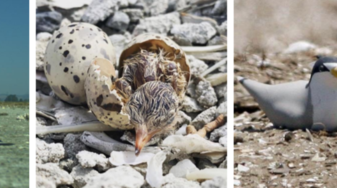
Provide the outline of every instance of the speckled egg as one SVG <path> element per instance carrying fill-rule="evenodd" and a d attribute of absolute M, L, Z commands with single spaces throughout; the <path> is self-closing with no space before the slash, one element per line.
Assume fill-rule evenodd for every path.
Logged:
<path fill-rule="evenodd" d="M 46 49 L 44 70 L 50 86 L 56 95 L 63 100 L 69 103 L 77 105 L 86 104 L 86 94 L 84 88 L 84 84 L 88 69 L 92 61 L 96 58 L 103 58 L 109 60 L 110 64 L 115 64 L 115 55 L 114 48 L 106 34 L 99 28 L 93 25 L 85 23 L 71 23 L 70 25 L 63 27 L 56 31 L 54 33 Z"/>
<path fill-rule="evenodd" d="M 120 95 L 117 90 L 112 88 L 116 75 L 114 67 L 108 60 L 100 58 L 96 58 L 89 67 L 88 71 L 88 75 L 85 81 L 85 87 L 87 98 L 87 103 L 92 113 L 96 116 L 99 121 L 106 125 L 116 128 L 124 130 L 128 129 L 132 129 L 135 127 L 130 124 L 130 119 L 129 115 L 125 113 L 125 103 Z"/>

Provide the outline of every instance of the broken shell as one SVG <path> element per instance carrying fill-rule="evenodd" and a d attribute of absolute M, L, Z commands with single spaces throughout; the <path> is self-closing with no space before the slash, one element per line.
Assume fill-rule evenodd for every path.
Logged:
<path fill-rule="evenodd" d="M 210 169 L 205 169 L 197 171 L 192 172 L 186 175 L 186 178 L 189 180 L 201 180 L 212 179 L 216 177 L 220 177 L 226 180 L 227 178 L 227 169 L 220 169 L 212 168 Z"/>
<path fill-rule="evenodd" d="M 124 107 L 124 103 L 122 99 L 115 89 L 111 89 L 112 84 L 114 79 L 116 75 L 114 67 L 108 60 L 100 58 L 96 58 L 90 66 L 88 70 L 88 75 L 85 81 L 85 89 L 87 97 L 87 102 L 92 112 L 97 118 L 101 122 L 106 125 L 116 128 L 124 130 L 128 129 L 132 129 L 135 127 L 130 124 L 130 118 L 128 114 L 124 113 L 123 109 Z"/>
<path fill-rule="evenodd" d="M 167 37 L 156 34 L 146 33 L 137 36 L 133 39 L 122 53 L 119 62 L 119 77 L 123 77 L 132 84 L 133 90 L 137 89 L 142 84 L 149 81 L 160 81 L 170 83 L 181 100 L 185 94 L 186 89 L 190 79 L 190 67 L 184 51 L 177 44 Z M 138 58 L 138 62 L 134 60 Z"/>
<path fill-rule="evenodd" d="M 109 159 L 110 163 L 115 166 L 119 166 L 127 164 L 128 165 L 137 165 L 143 163 L 147 163 L 154 155 L 153 153 L 141 152 L 137 157 L 134 152 L 135 151 L 124 151 L 120 152 L 112 151 Z"/>
<path fill-rule="evenodd" d="M 153 156 L 151 160 L 148 161 L 148 165 L 146 177 L 146 181 L 152 186 L 150 187 L 159 187 L 162 185 L 163 177 L 162 173 L 163 175 L 162 165 L 166 158 L 166 154 L 164 152 L 160 151 Z"/>

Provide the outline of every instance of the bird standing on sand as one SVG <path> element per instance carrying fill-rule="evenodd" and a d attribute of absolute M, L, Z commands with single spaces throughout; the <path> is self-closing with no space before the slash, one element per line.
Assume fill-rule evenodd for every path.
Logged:
<path fill-rule="evenodd" d="M 280 127 L 285 127 L 291 129 L 302 129 L 307 128 L 315 130 L 337 131 L 337 57 L 318 57 L 312 71 L 310 81 L 299 81 L 275 85 L 267 85 L 240 77 L 238 79 L 240 82 L 254 98 L 265 113 L 274 125 Z"/>

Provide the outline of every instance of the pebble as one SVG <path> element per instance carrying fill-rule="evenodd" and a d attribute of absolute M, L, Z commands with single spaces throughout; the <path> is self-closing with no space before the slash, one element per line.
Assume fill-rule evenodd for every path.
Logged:
<path fill-rule="evenodd" d="M 195 91 L 198 97 L 197 100 L 202 107 L 207 108 L 215 105 L 218 101 L 216 94 L 213 87 L 211 86 L 210 82 L 206 81 L 200 81 L 197 85 Z"/>
<path fill-rule="evenodd" d="M 151 17 L 145 18 L 140 20 L 140 22 L 135 28 L 132 35 L 136 36 L 142 33 L 156 33 L 166 35 L 170 31 L 173 26 L 174 25 L 178 25 L 181 23 L 180 18 L 180 14 L 177 12 L 161 15 L 155 17 Z"/>
<path fill-rule="evenodd" d="M 213 37 L 210 41 L 209 39 L 208 45 L 210 46 L 215 45 L 222 45 L 227 43 L 227 40 L 225 36 L 217 36 Z"/>
<path fill-rule="evenodd" d="M 141 19 L 143 19 L 144 15 L 144 14 L 143 10 L 139 9 L 123 9 L 122 11 L 127 14 L 130 19 L 131 22 L 137 22 Z"/>
<path fill-rule="evenodd" d="M 221 102 L 216 111 L 216 116 L 218 116 L 222 114 L 223 115 L 226 117 L 227 115 L 227 102 Z"/>
<path fill-rule="evenodd" d="M 93 177 L 88 180 L 86 186 L 83 188 L 102 187 L 125 188 L 134 188 L 141 187 L 144 183 L 144 177 L 138 172 L 129 166 L 122 166 L 110 169 L 104 173 L 98 175 Z"/>
<path fill-rule="evenodd" d="M 125 31 L 127 29 L 130 22 L 130 20 L 129 16 L 125 13 L 121 11 L 116 11 L 113 16 L 109 18 L 106 24 L 109 27 L 119 31 Z"/>
<path fill-rule="evenodd" d="M 171 28 L 171 32 L 177 40 L 178 38 L 179 40 L 180 41 L 185 41 L 191 44 L 206 44 L 210 38 L 211 39 L 216 33 L 216 31 L 214 28 L 210 23 L 206 22 L 203 22 L 199 24 L 187 23 L 185 23 L 181 25 L 174 25 L 172 29 Z"/>
<path fill-rule="evenodd" d="M 92 24 L 96 24 L 100 21 L 103 21 L 108 17 L 114 12 L 114 8 L 116 7 L 119 0 L 93 0 L 89 6 L 84 13 L 81 19 L 83 22 L 87 22 Z"/>
<path fill-rule="evenodd" d="M 201 128 L 208 123 L 214 120 L 215 119 L 216 107 L 212 107 L 208 109 L 199 114 L 194 120 L 193 118 L 192 125 L 194 125 L 197 130 Z"/>
<path fill-rule="evenodd" d="M 176 177 L 172 174 L 167 174 L 163 179 L 163 183 L 161 188 L 201 188 L 198 182 L 194 181 L 189 181 L 184 178 L 178 178 Z"/>
<path fill-rule="evenodd" d="M 85 151 L 80 151 L 76 156 L 76 157 L 83 168 L 92 168 L 97 167 L 99 171 L 103 171 L 108 169 L 109 168 L 110 168 L 109 162 L 105 155 L 103 154 L 99 154 L 91 152 L 84 150 Z"/>
<path fill-rule="evenodd" d="M 210 140 L 214 142 L 217 142 L 221 136 L 222 137 L 223 137 L 227 135 L 227 125 L 224 125 L 214 130 L 210 135 Z"/>
<path fill-rule="evenodd" d="M 227 84 L 223 83 L 225 84 L 221 84 L 217 86 L 215 86 L 215 90 L 216 94 L 219 99 L 222 98 L 227 98 L 226 94 L 227 92 Z"/>
<path fill-rule="evenodd" d="M 225 188 L 227 187 L 227 183 L 225 179 L 221 177 L 217 177 L 213 178 L 214 179 L 204 181 L 201 185 L 202 188 Z"/>
<path fill-rule="evenodd" d="M 226 21 L 222 22 L 223 23 L 219 26 L 218 30 L 219 28 L 219 33 L 222 35 L 227 36 L 227 21 Z"/>
<path fill-rule="evenodd" d="M 189 62 L 190 66 L 191 74 L 197 76 L 197 77 L 201 75 L 201 73 L 202 73 L 208 69 L 208 65 L 203 61 L 196 58 L 192 55 L 187 55 L 187 58 Z"/>
<path fill-rule="evenodd" d="M 63 157 L 64 159 L 65 151 L 62 144 L 58 143 L 51 143 L 49 144 L 45 142 L 45 141 L 38 138 L 36 138 L 36 162 L 39 163 L 47 163 L 51 162 L 54 163 L 58 163 Z"/>
<path fill-rule="evenodd" d="M 36 180 L 36 185 L 37 187 L 46 188 L 56 188 L 55 184 L 54 184 L 46 179 L 47 178 L 37 177 Z"/>
<path fill-rule="evenodd" d="M 198 161 L 197 167 L 200 169 L 213 168 L 217 168 L 216 165 L 215 165 L 207 159 L 202 158 L 201 157 Z"/>
<path fill-rule="evenodd" d="M 37 37 L 37 41 L 46 42 L 48 42 L 52 37 L 52 35 L 50 33 L 46 32 L 40 32 L 42 33 L 38 33 L 36 39 Z"/>
<path fill-rule="evenodd" d="M 200 106 L 196 100 L 190 97 L 186 96 L 185 96 L 181 105 L 182 109 L 186 112 L 199 112 L 203 111 L 204 108 Z"/>
<path fill-rule="evenodd" d="M 97 176 L 100 174 L 97 171 L 91 168 L 83 168 L 82 166 L 78 165 L 77 166 L 73 168 L 70 174 L 73 177 L 74 181 L 74 185 L 73 183 L 74 188 L 81 188 L 86 185 L 89 179 L 95 176 Z"/>
<path fill-rule="evenodd" d="M 61 169 L 60 169 L 58 165 L 53 163 L 47 163 L 45 164 L 36 164 L 36 177 L 37 179 L 44 178 L 49 182 L 56 186 L 61 185 L 69 185 L 73 184 L 74 180 L 71 175 L 67 172 Z"/>
<path fill-rule="evenodd" d="M 66 158 L 75 158 L 77 153 L 80 151 L 88 149 L 84 143 L 82 143 L 80 139 L 81 135 L 82 134 L 75 134 L 69 133 L 69 135 L 68 133 L 64 139 L 64 146 L 66 153 Z"/>
<path fill-rule="evenodd" d="M 180 177 L 185 178 L 188 173 L 199 170 L 195 165 L 190 159 L 185 159 L 180 161 L 170 169 L 169 173 L 173 174 L 176 177 Z"/>
<path fill-rule="evenodd" d="M 47 48 L 48 41 L 36 41 L 36 70 L 39 71 L 44 71 L 44 57 L 46 46 Z"/>
<path fill-rule="evenodd" d="M 50 12 L 37 13 L 36 16 L 36 27 L 37 33 L 41 32 L 45 32 L 52 33 L 59 28 L 61 22 L 63 17 L 59 12 L 54 11 L 50 11 Z"/>
<path fill-rule="evenodd" d="M 166 12 L 166 11 L 169 7 L 169 0 L 162 0 L 158 1 L 150 0 L 143 0 L 143 1 L 145 5 L 145 11 L 149 13 L 152 16 L 157 16 Z"/>
<path fill-rule="evenodd" d="M 211 14 L 214 15 L 227 15 L 227 0 L 217 0 L 215 4 L 213 9 L 212 10 Z"/>

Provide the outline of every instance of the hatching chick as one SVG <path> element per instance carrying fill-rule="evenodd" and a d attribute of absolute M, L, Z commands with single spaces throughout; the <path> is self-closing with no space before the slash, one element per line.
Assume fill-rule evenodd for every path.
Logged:
<path fill-rule="evenodd" d="M 125 108 L 126 112 L 130 115 L 130 123 L 134 125 L 136 132 L 135 151 L 136 155 L 138 155 L 147 142 L 155 135 L 161 134 L 165 132 L 171 128 L 176 122 L 176 118 L 178 111 L 178 107 L 179 101 L 175 91 L 170 84 L 158 81 L 151 81 L 147 82 L 141 86 L 131 95 L 130 100 L 126 104 Z"/>

